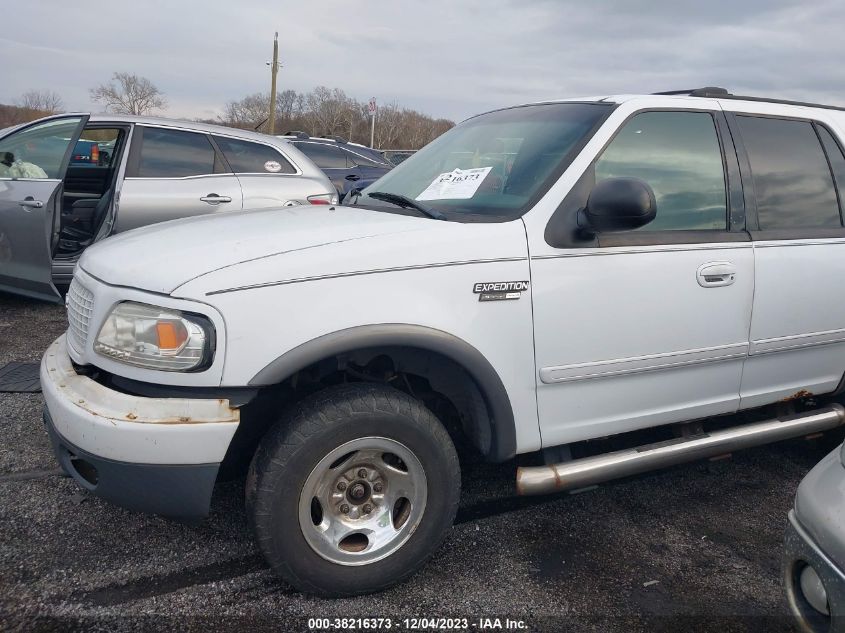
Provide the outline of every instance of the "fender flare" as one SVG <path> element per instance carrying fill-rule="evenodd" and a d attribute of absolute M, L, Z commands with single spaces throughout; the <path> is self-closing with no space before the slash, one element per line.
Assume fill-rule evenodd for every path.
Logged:
<path fill-rule="evenodd" d="M 489 416 L 491 444 L 488 459 L 501 462 L 511 458 L 516 454 L 516 432 L 513 411 L 507 391 L 498 373 L 482 353 L 465 341 L 446 332 L 429 327 L 407 324 L 379 324 L 353 327 L 324 335 L 295 347 L 269 363 L 248 382 L 249 386 L 256 387 L 277 384 L 303 369 L 323 359 L 360 349 L 385 346 L 408 347 L 438 353 L 450 359 L 459 365 L 472 377 L 485 400 Z"/>

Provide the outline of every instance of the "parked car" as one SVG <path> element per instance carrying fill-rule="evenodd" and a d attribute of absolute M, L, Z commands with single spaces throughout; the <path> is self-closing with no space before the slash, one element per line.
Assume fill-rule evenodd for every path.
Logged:
<path fill-rule="evenodd" d="M 389 160 L 394 166 L 399 164 L 414 154 L 418 150 L 384 150 L 383 154 L 385 159 Z"/>
<path fill-rule="evenodd" d="M 457 510 L 462 476 L 454 439 L 493 462 L 508 463 L 516 454 L 535 454 L 515 471 L 516 491 L 525 495 L 579 489 L 611 479 L 776 440 L 821 432 L 845 424 L 839 393 L 845 374 L 845 297 L 836 291 L 845 273 L 845 236 L 841 203 L 845 198 L 845 112 L 840 109 L 734 95 L 712 87 L 676 95 L 629 95 L 518 106 L 473 117 L 444 134 L 354 198 L 354 206 L 290 209 L 191 219 L 114 237 L 84 252 L 68 296 L 69 329 L 46 350 L 41 369 L 46 424 L 60 463 L 81 486 L 122 506 L 170 516 L 205 516 L 218 475 L 247 465 L 246 510 L 261 552 L 275 572 L 304 592 L 336 596 L 378 591 L 415 573 L 443 542 Z M 644 428 L 655 442 L 642 445 Z"/>
<path fill-rule="evenodd" d="M 337 193 L 325 175 L 295 147 L 266 135 L 212 125 L 147 117 L 76 114 L 50 117 L 10 129 L 0 137 L 0 289 L 49 300 L 59 298 L 55 285 L 69 285 L 75 263 L 85 248 L 110 235 L 155 222 L 198 215 L 305 204 L 327 204 L 337 202 Z"/>
<path fill-rule="evenodd" d="M 789 514 L 785 540 L 784 583 L 789 607 L 805 632 L 812 633 L 845 632 L 845 496 L 845 446 L 841 446 L 825 457 L 801 482 L 796 495 L 794 508 Z"/>
<path fill-rule="evenodd" d="M 70 163 L 73 165 L 98 165 L 100 162 L 100 151 L 99 144 L 95 141 L 79 139 L 71 153 Z"/>
<path fill-rule="evenodd" d="M 117 135 L 115 132 L 112 139 L 107 141 L 91 140 L 86 140 L 82 139 L 78 140 L 71 154 L 70 164 L 76 166 L 102 166 L 111 164 L 111 159 L 117 140 Z"/>
<path fill-rule="evenodd" d="M 359 144 L 351 143 L 340 137 L 329 138 L 311 137 L 303 132 L 292 132 L 280 137 L 287 140 L 308 157 L 321 169 L 325 172 L 335 186 L 341 200 L 351 189 L 367 187 L 391 169 L 393 165 L 378 151 Z"/>

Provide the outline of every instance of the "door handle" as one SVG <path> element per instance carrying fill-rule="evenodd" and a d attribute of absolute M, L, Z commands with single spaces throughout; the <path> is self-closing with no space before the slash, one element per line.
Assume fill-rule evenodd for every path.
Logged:
<path fill-rule="evenodd" d="M 232 201 L 232 198 L 228 196 L 220 196 L 215 193 L 210 193 L 200 198 L 201 201 L 211 204 L 228 203 Z"/>
<path fill-rule="evenodd" d="M 43 202 L 39 200 L 35 200 L 32 196 L 28 196 L 23 200 L 19 202 L 19 205 L 26 208 L 37 208 L 39 209 L 43 207 Z"/>
<path fill-rule="evenodd" d="M 734 283 L 737 272 L 736 266 L 730 262 L 722 261 L 717 262 L 709 262 L 702 265 L 698 268 L 696 276 L 699 285 L 706 288 L 728 286 Z"/>
<path fill-rule="evenodd" d="M 360 176 L 354 174 L 350 174 L 345 177 L 346 180 L 351 181 L 355 181 L 360 180 Z"/>

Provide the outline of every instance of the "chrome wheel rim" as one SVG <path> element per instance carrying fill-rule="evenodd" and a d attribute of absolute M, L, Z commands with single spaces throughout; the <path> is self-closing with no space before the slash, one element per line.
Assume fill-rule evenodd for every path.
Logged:
<path fill-rule="evenodd" d="M 306 480 L 299 498 L 299 524 L 306 541 L 315 552 L 325 559 L 341 565 L 363 565 L 372 563 L 391 555 L 409 539 L 421 521 L 427 501 L 427 482 L 422 464 L 409 448 L 394 440 L 381 437 L 365 437 L 348 442 L 331 451 L 316 465 Z"/>

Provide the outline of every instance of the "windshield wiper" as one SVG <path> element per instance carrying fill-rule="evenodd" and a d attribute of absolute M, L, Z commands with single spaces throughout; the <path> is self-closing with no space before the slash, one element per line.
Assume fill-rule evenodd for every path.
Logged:
<path fill-rule="evenodd" d="M 427 207 L 410 198 L 403 195 L 386 192 L 368 192 L 367 195 L 371 198 L 391 203 L 403 208 L 413 209 L 418 211 L 433 219 L 448 221 L 448 218 L 442 213 L 435 209 Z"/>

